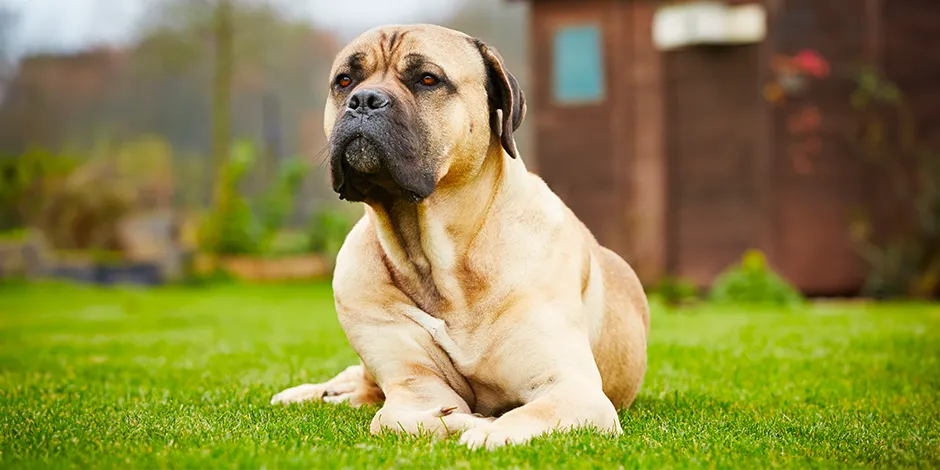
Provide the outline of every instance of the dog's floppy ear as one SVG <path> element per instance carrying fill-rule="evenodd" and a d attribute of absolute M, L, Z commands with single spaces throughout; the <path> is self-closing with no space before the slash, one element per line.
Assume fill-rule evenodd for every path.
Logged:
<path fill-rule="evenodd" d="M 526 113 L 526 103 L 524 94 L 515 77 L 507 71 L 499 54 L 495 49 L 488 46 L 478 39 L 474 39 L 474 43 L 478 48 L 483 59 L 486 71 L 487 88 L 490 116 L 490 125 L 493 132 L 500 137 L 502 146 L 512 158 L 518 158 L 518 153 L 512 133 L 521 125 Z"/>

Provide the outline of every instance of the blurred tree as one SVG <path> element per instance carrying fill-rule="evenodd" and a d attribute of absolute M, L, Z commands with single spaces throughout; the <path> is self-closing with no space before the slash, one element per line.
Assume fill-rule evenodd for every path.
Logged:
<path fill-rule="evenodd" d="M 326 82 L 329 66 L 338 47 L 332 36 L 317 31 L 308 24 L 284 17 L 272 1 L 250 0 L 162 0 L 154 4 L 138 48 L 133 57 L 135 77 L 128 94 L 136 94 L 136 103 L 145 100 L 150 113 L 130 113 L 143 120 L 135 127 L 173 129 L 171 140 L 184 142 L 212 154 L 215 171 L 202 173 L 217 181 L 217 173 L 227 160 L 227 142 L 237 138 L 247 138 L 263 142 L 261 160 L 245 184 L 251 188 L 264 187 L 264 180 L 274 176 L 278 158 L 291 154 L 306 153 L 311 159 L 324 143 L 321 132 L 306 133 L 311 115 L 318 123 L 322 116 L 321 108 L 328 87 L 315 85 Z M 147 96 L 138 96 L 142 87 L 152 92 Z M 129 95 L 120 100 L 125 103 L 134 102 Z"/>
<path fill-rule="evenodd" d="M 147 28 L 147 32 L 141 42 L 140 50 L 148 60 L 143 61 L 144 73 L 154 73 L 161 68 L 177 73 L 183 73 L 205 62 L 212 63 L 211 80 L 211 149 L 213 173 L 212 203 L 218 205 L 224 198 L 221 174 L 226 168 L 229 158 L 232 134 L 232 92 L 235 56 L 234 48 L 235 32 L 235 0 L 170 0 L 157 2 L 152 16 L 154 20 Z"/>
<path fill-rule="evenodd" d="M 508 2 L 504 0 L 472 0 L 464 3 L 462 7 L 446 26 L 466 33 L 482 40 L 499 51 L 510 71 L 516 78 L 525 92 L 531 108 L 533 93 L 528 93 L 531 85 L 528 52 L 528 30 L 529 32 L 528 15 L 529 2 Z M 531 145 L 533 126 L 524 124 L 514 135 L 523 158 L 529 166 L 537 163 Z"/>
<path fill-rule="evenodd" d="M 0 103 L 4 98 L 6 89 L 13 77 L 13 66 L 11 57 L 12 55 L 10 40 L 10 34 L 17 20 L 17 16 L 12 11 L 0 7 Z"/>
<path fill-rule="evenodd" d="M 249 194 L 259 191 L 277 174 L 275 157 L 301 155 L 314 164 L 326 141 L 322 131 L 323 106 L 328 90 L 328 69 L 339 46 L 332 35 L 316 30 L 309 23 L 288 17 L 279 8 L 281 0 L 226 0 L 230 8 L 230 64 L 229 86 L 215 87 L 215 67 L 218 0 L 151 0 L 141 25 L 137 44 L 122 50 L 104 47 L 73 53 L 24 56 L 14 74 L 7 99 L 0 102 L 0 152 L 15 155 L 34 147 L 85 155 L 102 142 L 118 143 L 152 135 L 164 139 L 173 153 L 176 202 L 199 207 L 211 202 L 215 177 L 212 164 L 213 146 L 213 89 L 230 89 L 218 96 L 229 98 L 228 110 L 216 114 L 217 122 L 230 125 L 227 140 L 248 139 L 260 145 L 259 163 L 243 186 Z M 320 203 L 333 199 L 324 165 L 312 165 L 295 218 L 296 222 Z"/>
<path fill-rule="evenodd" d="M 215 179 L 213 195 L 214 199 L 213 204 L 217 207 L 225 202 L 228 196 L 223 192 L 226 185 L 220 184 L 222 172 L 226 171 L 229 158 L 231 142 L 231 106 L 233 75 L 233 49 L 234 35 L 233 16 L 231 0 L 217 0 L 214 5 L 213 28 L 214 58 L 212 120 L 212 144 L 213 164 Z"/>

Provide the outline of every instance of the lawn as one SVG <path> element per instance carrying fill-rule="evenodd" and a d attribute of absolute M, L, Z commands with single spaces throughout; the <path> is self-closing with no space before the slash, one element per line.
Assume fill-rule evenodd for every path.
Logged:
<path fill-rule="evenodd" d="M 276 408 L 267 404 L 272 394 L 290 385 L 326 379 L 356 359 L 337 324 L 328 286 L 224 286 L 208 288 L 100 289 L 61 286 L 0 286 L 0 467 L 239 468 L 431 468 L 440 467 L 593 468 L 940 467 L 940 307 L 928 305 L 817 304 L 791 313 L 701 306 L 673 312 L 654 308 L 647 380 L 635 405 L 620 414 L 625 434 L 617 439 L 584 432 L 538 439 L 530 446 L 474 453 L 451 441 L 368 435 L 368 424 L 376 408 L 355 409 L 315 404 Z"/>

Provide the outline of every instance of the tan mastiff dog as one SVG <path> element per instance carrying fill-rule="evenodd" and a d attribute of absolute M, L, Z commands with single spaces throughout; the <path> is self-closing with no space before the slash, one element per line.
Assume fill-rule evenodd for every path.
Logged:
<path fill-rule="evenodd" d="M 326 383 L 301 385 L 275 395 L 271 403 L 318 401 L 383 405 L 372 421 L 371 430 L 446 435 L 462 432 L 461 441 L 472 448 L 521 443 L 546 432 L 584 426 L 621 434 L 617 408 L 631 405 L 645 375 L 649 312 L 645 294 L 633 270 L 618 255 L 599 245 L 590 232 L 541 179 L 525 170 L 512 137 L 527 112 L 523 93 L 495 50 L 467 35 L 438 26 L 385 26 L 366 32 L 346 46 L 333 65 L 325 116 L 333 187 L 342 199 L 365 202 L 365 215 L 350 232 L 337 258 L 333 284 L 336 310 L 345 333 L 361 361 Z"/>

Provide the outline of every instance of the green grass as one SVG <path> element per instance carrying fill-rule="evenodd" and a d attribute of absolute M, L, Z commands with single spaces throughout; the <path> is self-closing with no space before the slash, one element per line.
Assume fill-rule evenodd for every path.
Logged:
<path fill-rule="evenodd" d="M 440 467 L 595 468 L 940 467 L 940 307 L 928 305 L 814 305 L 795 313 L 737 310 L 705 306 L 678 312 L 654 311 L 648 376 L 635 406 L 621 414 L 625 435 L 615 439 L 584 432 L 538 439 L 531 445 L 488 453 L 467 451 L 453 440 L 438 443 L 426 438 L 368 435 L 368 424 L 376 408 L 355 409 L 315 404 L 291 407 L 269 407 L 270 396 L 285 387 L 328 378 L 356 359 L 336 321 L 328 286 L 233 286 L 144 290 L 15 285 L 0 288 L 0 468 L 70 467 L 167 468 L 429 468 Z"/>

